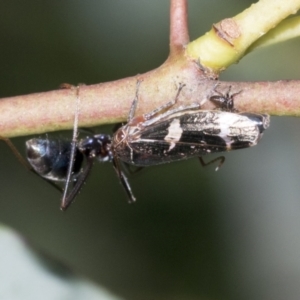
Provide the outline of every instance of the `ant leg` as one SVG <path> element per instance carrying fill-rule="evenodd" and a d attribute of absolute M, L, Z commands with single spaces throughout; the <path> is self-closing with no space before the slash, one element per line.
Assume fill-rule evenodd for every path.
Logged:
<path fill-rule="evenodd" d="M 46 182 L 56 189 L 60 192 L 61 192 L 62 194 L 63 190 L 60 186 L 49 180 L 41 176 L 37 173 L 27 161 L 23 157 L 14 145 L 8 138 L 1 136 L 0 135 L 0 140 L 1 140 L 6 143 L 13 153 L 20 163 L 28 170 L 36 175 L 40 178 L 41 178 Z"/>
<path fill-rule="evenodd" d="M 120 167 L 120 163 L 118 159 L 114 158 L 113 161 L 113 166 L 122 185 L 125 190 L 126 193 L 128 197 L 128 202 L 131 203 L 135 202 L 136 200 L 136 199 L 133 194 L 129 183 L 127 178 L 123 172 L 122 171 Z"/>
<path fill-rule="evenodd" d="M 203 168 L 204 167 L 205 167 L 217 161 L 220 161 L 218 165 L 215 170 L 216 171 L 220 170 L 219 169 L 223 164 L 225 160 L 225 157 L 223 156 L 219 156 L 221 157 L 218 157 L 206 163 L 204 161 L 201 156 L 200 158 L 199 156 L 199 160 Z"/>
<path fill-rule="evenodd" d="M 71 205 L 74 200 L 76 196 L 80 191 L 88 176 L 90 172 L 94 162 L 94 157 L 89 157 L 87 160 L 87 164 L 84 169 L 80 176 L 78 178 L 74 186 L 70 192 L 71 193 L 67 194 L 67 183 L 64 192 L 63 199 L 62 197 L 60 209 L 63 211 L 64 211 Z"/>

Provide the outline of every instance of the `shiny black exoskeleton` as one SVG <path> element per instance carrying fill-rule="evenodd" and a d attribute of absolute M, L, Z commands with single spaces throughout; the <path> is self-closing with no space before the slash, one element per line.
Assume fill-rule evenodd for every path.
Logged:
<path fill-rule="evenodd" d="M 234 107 L 234 97 L 240 93 L 243 91 L 240 91 L 232 94 L 230 94 L 231 86 L 229 86 L 228 91 L 224 94 L 216 90 L 216 87 L 219 85 L 216 85 L 213 90 L 213 91 L 217 93 L 219 95 L 214 95 L 209 98 L 210 101 L 217 105 L 220 110 L 230 112 L 237 112 L 237 111 Z"/>
<path fill-rule="evenodd" d="M 33 139 L 26 141 L 26 155 L 29 162 L 35 171 L 41 176 L 47 179 L 54 181 L 65 181 L 66 179 L 70 161 L 71 145 L 70 141 L 59 139 L 51 139 L 33 138 Z M 73 168 L 72 173 L 72 177 L 76 178 L 80 172 L 84 158 L 84 156 L 77 147 L 75 152 L 75 156 Z"/>
<path fill-rule="evenodd" d="M 34 138 L 26 142 L 26 153 L 27 159 L 36 173 L 47 180 L 56 181 L 62 181 L 66 182 L 68 179 L 68 174 L 71 156 L 73 150 L 71 141 L 54 138 L 50 139 Z M 72 171 L 69 180 L 74 183 L 74 185 L 70 193 L 63 198 L 61 208 L 64 210 L 70 205 L 79 191 L 86 179 L 90 171 L 95 159 L 101 162 L 110 161 L 112 160 L 112 154 L 110 149 L 111 145 L 111 136 L 104 134 L 97 134 L 79 141 L 75 144 L 74 151 Z"/>

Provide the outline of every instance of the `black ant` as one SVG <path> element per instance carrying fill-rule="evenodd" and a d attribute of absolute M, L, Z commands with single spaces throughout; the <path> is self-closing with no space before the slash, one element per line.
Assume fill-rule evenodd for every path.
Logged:
<path fill-rule="evenodd" d="M 232 86 L 229 86 L 228 91 L 224 94 L 220 92 L 215 88 L 217 88 L 219 84 L 216 84 L 213 89 L 213 91 L 217 93 L 219 95 L 214 95 L 210 97 L 209 96 L 209 100 L 218 106 L 218 110 L 219 109 L 223 111 L 234 112 L 238 112 L 238 110 L 234 108 L 234 97 L 242 92 L 242 90 L 241 90 L 238 92 L 231 94 L 230 95 L 231 87 Z"/>
<path fill-rule="evenodd" d="M 61 210 L 66 210 L 74 200 L 88 176 L 96 158 L 99 162 L 113 161 L 113 157 L 111 149 L 111 139 L 110 135 L 104 134 L 97 134 L 78 140 L 78 126 L 79 108 L 80 100 L 79 93 L 80 85 L 76 89 L 76 105 L 73 129 L 73 136 L 72 141 L 56 138 L 35 138 L 31 139 L 26 142 L 26 157 L 28 161 L 26 161 L 8 138 L 0 137 L 12 150 L 15 155 L 22 164 L 31 171 L 42 178 L 63 193 L 60 206 Z M 118 165 L 114 161 L 114 166 L 118 176 L 126 191 L 131 202 L 136 201 L 134 197 L 127 179 L 123 172 L 119 169 Z M 65 182 L 64 190 L 54 182 Z M 63 88 L 71 88 L 67 85 L 64 85 Z M 69 187 L 71 183 L 74 187 Z"/>

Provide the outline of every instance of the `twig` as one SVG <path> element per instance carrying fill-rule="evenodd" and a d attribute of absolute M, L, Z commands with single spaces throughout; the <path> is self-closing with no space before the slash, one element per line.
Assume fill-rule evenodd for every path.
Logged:
<path fill-rule="evenodd" d="M 236 62 L 244 53 L 249 45 L 261 35 L 257 30 L 267 30 L 278 23 L 289 14 L 293 13 L 300 7 L 300 0 L 262 0 L 235 17 L 215 24 L 211 32 L 213 37 L 209 38 L 209 34 L 190 43 L 187 25 L 187 0 L 171 0 L 170 19 L 170 54 L 165 63 L 158 68 L 144 74 L 106 83 L 80 87 L 80 95 L 81 101 L 79 126 L 85 127 L 125 121 L 135 94 L 136 83 L 138 79 L 144 80 L 140 88 L 140 99 L 137 114 L 150 111 L 173 99 L 180 84 L 184 82 L 185 86 L 178 101 L 178 105 L 187 104 L 197 102 L 204 103 L 216 83 L 213 79 L 218 77 L 219 72 L 230 64 Z M 1 99 L 0 104 L 1 117 L 0 122 L 0 136 L 9 137 L 54 131 L 73 128 L 73 109 L 76 96 L 72 88 L 47 92 Z M 235 97 L 235 107 L 242 111 L 263 112 L 275 115 L 285 115 L 300 116 L 300 81 L 280 81 L 276 82 L 221 82 L 218 89 L 226 91 L 230 85 L 233 92 L 243 91 Z M 264 16 L 256 27 L 248 20 L 254 20 L 260 13 Z M 270 12 L 264 26 L 265 12 L 269 7 Z M 213 108 L 212 104 L 207 101 L 202 108 Z M 274 12 L 274 4 L 279 11 Z M 236 28 L 241 35 L 236 35 Z"/>

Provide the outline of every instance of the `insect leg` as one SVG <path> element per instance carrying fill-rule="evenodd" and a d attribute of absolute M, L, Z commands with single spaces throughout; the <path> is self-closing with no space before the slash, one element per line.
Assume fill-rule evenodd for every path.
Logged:
<path fill-rule="evenodd" d="M 192 104 L 184 106 L 180 106 L 174 109 L 168 110 L 164 113 L 151 119 L 144 121 L 141 125 L 145 127 L 149 126 L 167 117 L 176 113 L 182 113 L 186 111 L 197 110 L 201 108 L 201 104 L 197 103 L 192 103 Z"/>
<path fill-rule="evenodd" d="M 87 164 L 84 169 L 80 176 L 78 178 L 74 186 L 71 190 L 69 194 L 67 194 L 67 184 L 64 191 L 64 197 L 62 198 L 61 205 L 60 207 L 62 211 L 65 211 L 70 205 L 74 200 L 76 196 L 79 192 L 82 186 L 85 182 L 88 176 L 93 165 L 94 159 L 94 157 L 88 157 L 87 160 Z"/>
<path fill-rule="evenodd" d="M 136 94 L 131 106 L 127 120 L 127 122 L 130 122 L 134 117 L 136 110 L 138 102 L 138 94 L 140 85 L 142 81 L 143 80 L 137 80 L 136 87 Z"/>
<path fill-rule="evenodd" d="M 63 195 L 61 201 L 61 210 L 65 210 L 73 200 L 73 199 L 69 197 L 68 192 L 69 186 L 71 179 L 72 174 L 74 165 L 75 153 L 77 144 L 78 132 L 79 107 L 80 102 L 79 91 L 79 86 L 77 86 L 76 89 L 76 102 L 74 115 L 73 132 L 73 136 L 71 144 L 71 152 L 70 159 L 67 176 L 64 190 Z M 75 186 L 70 193 L 75 195 L 73 197 L 74 198 L 76 194 L 73 193 L 74 189 L 75 191 Z M 82 184 L 83 183 L 81 183 L 78 190 L 76 191 L 78 192 Z"/>
<path fill-rule="evenodd" d="M 133 194 L 128 180 L 124 173 L 122 171 L 120 167 L 120 163 L 118 159 L 114 158 L 113 161 L 113 166 L 122 185 L 125 190 L 126 193 L 129 199 L 129 203 L 132 203 L 136 201 L 136 199 Z"/>
<path fill-rule="evenodd" d="M 179 86 L 177 93 L 174 99 L 159 107 L 155 109 L 150 112 L 143 115 L 144 119 L 147 120 L 151 119 L 151 118 L 157 114 L 162 112 L 163 111 L 168 109 L 177 103 L 178 98 L 181 91 L 185 85 L 185 84 L 180 83 Z"/>
<path fill-rule="evenodd" d="M 203 157 L 199 157 L 199 160 L 203 168 L 204 167 L 205 167 L 217 161 L 220 161 L 218 165 L 215 170 L 216 171 L 220 170 L 219 169 L 223 164 L 225 160 L 225 157 L 223 156 L 219 156 L 221 157 L 218 157 L 206 163 L 202 158 Z"/>

